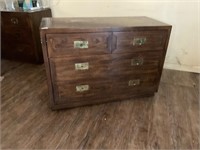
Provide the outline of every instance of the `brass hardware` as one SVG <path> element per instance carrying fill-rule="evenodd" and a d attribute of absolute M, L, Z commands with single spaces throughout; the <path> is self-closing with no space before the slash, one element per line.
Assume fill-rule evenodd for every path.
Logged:
<path fill-rule="evenodd" d="M 77 86 L 76 87 L 76 92 L 82 92 L 90 90 L 89 89 L 89 85 L 79 85 Z"/>
<path fill-rule="evenodd" d="M 128 85 L 129 86 L 136 86 L 140 84 L 140 80 L 138 79 L 134 79 L 136 80 L 129 80 Z"/>
<path fill-rule="evenodd" d="M 89 63 L 87 62 L 83 63 L 76 63 L 75 66 L 75 70 L 88 70 L 89 68 Z"/>
<path fill-rule="evenodd" d="M 87 41 L 74 41 L 74 48 L 84 49 L 88 48 L 89 42 Z"/>
<path fill-rule="evenodd" d="M 143 60 L 144 61 L 142 57 L 139 57 L 131 59 L 131 66 L 138 66 L 143 64 Z"/>
<path fill-rule="evenodd" d="M 140 38 L 134 38 L 133 41 L 133 46 L 140 46 L 145 44 L 146 42 L 146 38 L 142 38 L 144 37 Z"/>
<path fill-rule="evenodd" d="M 16 25 L 18 24 L 18 19 L 16 18 L 11 18 L 11 22 Z"/>

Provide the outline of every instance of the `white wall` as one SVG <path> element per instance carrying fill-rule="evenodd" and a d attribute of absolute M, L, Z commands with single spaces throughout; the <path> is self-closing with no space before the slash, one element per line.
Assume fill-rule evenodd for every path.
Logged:
<path fill-rule="evenodd" d="M 5 6 L 4 0 L 0 0 L 0 10 L 1 10 L 6 7 Z"/>
<path fill-rule="evenodd" d="M 165 1 L 162 0 L 158 1 L 147 0 L 143 1 L 125 0 L 51 0 L 50 3 L 53 13 L 53 17 L 79 17 L 102 16 L 146 16 L 154 18 L 172 25 L 173 26 L 169 45 L 164 68 L 180 70 L 195 72 L 200 72 L 200 50 L 198 45 L 198 41 L 200 41 L 200 38 L 198 28 L 200 24 L 198 23 L 199 15 L 199 0 L 194 1 L 190 0 L 186 1 L 175 1 L 171 0 Z"/>
<path fill-rule="evenodd" d="M 165 63 L 165 68 L 187 71 L 196 72 L 200 72 L 200 47 L 198 42 L 200 42 L 200 32 L 199 28 L 200 24 L 199 22 L 200 16 L 200 0 L 162 0 L 157 1 L 153 0 L 46 0 L 51 6 L 54 17 L 72 17 L 109 16 L 146 16 L 154 18 L 172 25 L 172 31 Z"/>

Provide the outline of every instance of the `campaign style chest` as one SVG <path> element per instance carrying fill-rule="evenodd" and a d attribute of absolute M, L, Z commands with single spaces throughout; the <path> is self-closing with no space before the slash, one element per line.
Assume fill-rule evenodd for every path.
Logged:
<path fill-rule="evenodd" d="M 50 99 L 50 105 L 52 109 L 56 109 L 67 108 L 113 101 L 133 99 L 135 97 L 148 96 L 152 96 L 158 89 L 166 53 L 171 30 L 171 25 L 166 24 L 147 17 L 101 17 L 99 18 L 43 18 L 40 29 L 42 45 L 48 84 Z"/>

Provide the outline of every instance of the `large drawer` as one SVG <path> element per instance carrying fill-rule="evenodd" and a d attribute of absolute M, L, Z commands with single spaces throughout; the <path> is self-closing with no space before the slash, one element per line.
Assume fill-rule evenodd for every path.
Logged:
<path fill-rule="evenodd" d="M 109 42 L 111 33 L 107 32 L 103 33 L 92 33 L 72 34 L 48 34 L 46 35 L 48 48 L 48 53 L 49 57 L 58 57 L 78 55 L 87 54 L 103 54 L 110 53 L 110 51 Z"/>
<path fill-rule="evenodd" d="M 88 79 L 86 80 L 74 80 L 63 82 L 55 82 L 54 88 L 55 94 L 55 103 L 59 104 L 60 103 L 65 103 L 73 104 L 73 102 L 79 102 L 82 104 L 89 102 L 94 102 L 99 100 L 104 101 L 114 100 L 124 97 L 122 98 L 127 98 L 136 95 L 141 95 L 152 92 L 152 91 L 156 89 L 154 88 L 156 84 L 155 84 L 157 80 L 157 75 L 155 74 L 150 74 L 146 75 L 142 75 L 128 76 L 124 78 L 118 78 L 114 77 L 113 79 L 97 80 Z"/>
<path fill-rule="evenodd" d="M 7 30 L 3 30 L 2 33 L 2 45 L 5 44 L 5 45 L 11 43 L 15 45 L 17 45 L 19 43 L 23 44 L 24 43 L 32 45 L 34 45 L 34 42 L 36 41 L 34 41 L 32 36 L 30 36 L 32 33 L 31 28 L 14 28 Z"/>
<path fill-rule="evenodd" d="M 115 76 L 131 75 L 136 74 L 153 73 L 158 72 L 158 68 L 160 61 L 161 57 L 160 54 L 162 53 L 154 52 L 150 52 L 146 53 L 142 53 L 122 54 L 114 54 L 104 55 L 96 56 L 98 55 L 90 56 L 75 57 L 63 58 L 53 58 L 49 59 L 50 61 L 51 71 L 54 82 L 59 81 L 65 81 L 73 79 L 73 80 L 84 79 L 102 79 Z"/>
<path fill-rule="evenodd" d="M 113 43 L 116 43 L 113 48 L 112 53 L 130 53 L 138 51 L 158 50 L 163 50 L 165 45 L 167 35 L 167 31 L 157 30 L 159 31 L 141 31 L 123 32 L 115 32 L 113 36 L 114 36 L 115 42 Z"/>
<path fill-rule="evenodd" d="M 17 59 L 25 61 L 30 62 L 36 61 L 35 54 L 36 56 L 34 49 L 34 45 L 32 44 L 20 43 L 16 43 L 14 44 L 5 44 L 7 45 L 2 44 L 2 57 L 6 58 L 13 59 L 13 60 L 17 58 Z"/>

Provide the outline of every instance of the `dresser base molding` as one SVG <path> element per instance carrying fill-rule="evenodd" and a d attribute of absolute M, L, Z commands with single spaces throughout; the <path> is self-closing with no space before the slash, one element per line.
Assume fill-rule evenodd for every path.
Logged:
<path fill-rule="evenodd" d="M 79 102 L 71 104 L 65 104 L 67 103 L 59 104 L 55 104 L 51 105 L 49 102 L 49 107 L 53 110 L 65 109 L 68 108 L 68 109 L 70 108 L 74 108 L 82 106 L 87 106 L 98 105 L 106 103 L 114 102 L 125 101 L 134 100 L 132 101 L 136 100 L 140 100 L 140 98 L 148 97 L 152 97 L 156 94 L 154 93 L 148 93 L 141 95 L 137 95 L 127 98 L 123 98 L 107 100 L 100 99 L 97 101 L 91 102 L 91 100 L 88 100 L 88 102 L 84 103 Z"/>

